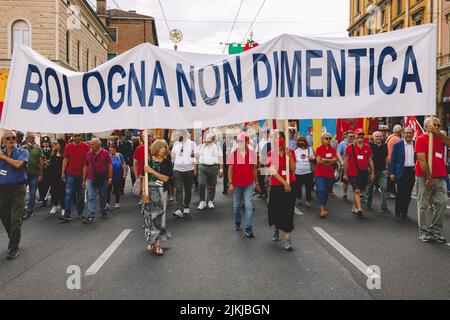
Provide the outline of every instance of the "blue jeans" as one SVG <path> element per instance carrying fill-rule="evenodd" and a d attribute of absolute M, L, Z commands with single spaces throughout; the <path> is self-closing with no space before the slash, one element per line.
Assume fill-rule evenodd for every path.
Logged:
<path fill-rule="evenodd" d="M 253 195 L 254 187 L 253 183 L 246 187 L 242 187 L 234 186 L 234 199 L 233 208 L 235 219 L 235 226 L 240 227 L 241 223 L 241 214 L 240 209 L 241 199 L 243 198 L 244 203 L 245 207 L 246 221 L 245 230 L 250 232 L 252 231 L 253 209 L 252 197 Z"/>
<path fill-rule="evenodd" d="M 450 179 L 448 174 L 444 177 L 445 183 L 446 181 L 447 191 L 450 191 Z"/>
<path fill-rule="evenodd" d="M 319 177 L 315 177 L 315 180 L 317 188 L 317 201 L 320 206 L 325 206 L 327 202 L 329 193 L 331 192 L 334 182 L 334 178 Z"/>
<path fill-rule="evenodd" d="M 84 191 L 82 188 L 82 176 L 74 176 L 67 174 L 66 177 L 66 193 L 64 205 L 65 214 L 63 215 L 66 217 L 71 217 L 71 210 L 73 194 L 76 193 L 77 195 L 77 206 L 78 216 L 82 215 L 84 207 Z"/>
<path fill-rule="evenodd" d="M 96 187 L 94 186 L 92 181 L 88 179 L 86 182 L 86 185 L 88 193 L 88 217 L 94 217 L 95 215 L 96 199 L 97 191 L 99 192 L 100 198 L 100 211 L 103 216 L 107 215 L 106 214 L 106 211 L 105 206 L 106 208 L 107 192 L 107 182 L 105 181 L 101 187 Z"/>
<path fill-rule="evenodd" d="M 29 187 L 29 197 L 27 205 L 27 213 L 32 213 L 34 210 L 36 198 L 36 194 L 38 187 L 38 176 L 34 175 L 29 175 L 28 177 L 28 181 L 27 183 Z"/>

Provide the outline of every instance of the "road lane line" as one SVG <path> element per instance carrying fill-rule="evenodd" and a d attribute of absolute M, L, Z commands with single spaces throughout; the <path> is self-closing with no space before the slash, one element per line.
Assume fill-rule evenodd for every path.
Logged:
<path fill-rule="evenodd" d="M 367 266 L 360 260 L 344 247 L 337 241 L 320 227 L 314 227 L 313 229 L 332 246 L 345 258 L 351 263 L 366 276 L 372 278 L 380 278 L 380 276 Z"/>
<path fill-rule="evenodd" d="M 132 230 L 133 229 L 125 229 L 114 241 L 103 253 L 89 268 L 86 272 L 85 275 L 87 276 L 91 276 L 96 274 L 104 264 L 112 255 L 129 234 Z"/>
<path fill-rule="evenodd" d="M 298 215 L 304 215 L 304 213 L 296 207 L 295 209 L 295 213 Z"/>

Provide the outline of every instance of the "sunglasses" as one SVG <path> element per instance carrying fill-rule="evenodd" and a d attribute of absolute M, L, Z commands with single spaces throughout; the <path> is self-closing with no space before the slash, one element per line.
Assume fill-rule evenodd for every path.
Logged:
<path fill-rule="evenodd" d="M 9 137 L 4 137 L 4 139 L 8 141 L 13 140 L 14 140 L 17 138 L 13 136 L 7 136 Z"/>
<path fill-rule="evenodd" d="M 323 139 L 325 140 L 331 140 L 331 138 L 327 137 L 325 138 Z"/>

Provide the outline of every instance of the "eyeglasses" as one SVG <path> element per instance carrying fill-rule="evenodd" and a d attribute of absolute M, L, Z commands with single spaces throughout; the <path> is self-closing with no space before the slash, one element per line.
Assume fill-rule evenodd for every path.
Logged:
<path fill-rule="evenodd" d="M 363 137 L 364 137 L 364 134 L 358 134 L 357 136 L 358 138 Z"/>

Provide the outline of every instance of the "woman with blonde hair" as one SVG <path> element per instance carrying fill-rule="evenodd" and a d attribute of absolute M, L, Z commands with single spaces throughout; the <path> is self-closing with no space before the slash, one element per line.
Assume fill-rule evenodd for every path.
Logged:
<path fill-rule="evenodd" d="M 147 164 L 144 168 L 144 172 L 148 173 L 149 189 L 148 198 L 144 199 L 143 211 L 144 219 L 144 231 L 146 240 L 149 244 L 146 249 L 149 253 L 153 252 L 159 256 L 163 256 L 164 252 L 161 246 L 161 239 L 165 239 L 170 238 L 170 234 L 167 230 L 166 223 L 166 217 L 168 194 L 169 183 L 173 175 L 173 167 L 172 163 L 168 158 L 169 147 L 164 139 L 157 139 L 151 146 L 151 155 Z"/>
<path fill-rule="evenodd" d="M 331 135 L 324 131 L 321 135 L 322 145 L 317 148 L 315 153 L 316 155 L 315 180 L 317 188 L 317 201 L 320 207 L 320 217 L 325 218 L 328 214 L 326 207 L 328 197 L 332 189 L 334 182 L 334 166 L 337 161 L 337 155 L 336 150 L 331 145 Z"/>

